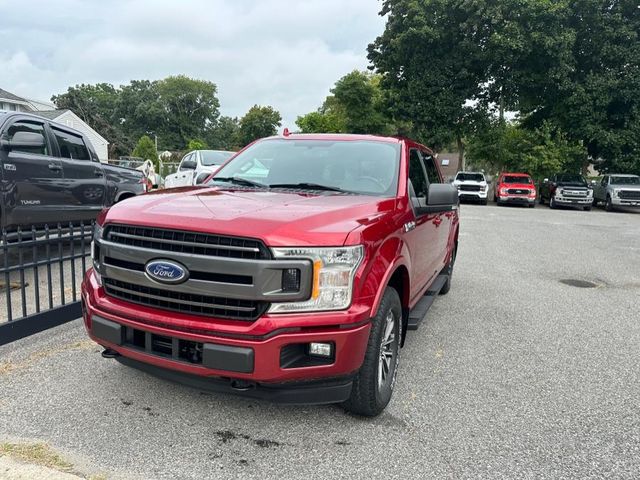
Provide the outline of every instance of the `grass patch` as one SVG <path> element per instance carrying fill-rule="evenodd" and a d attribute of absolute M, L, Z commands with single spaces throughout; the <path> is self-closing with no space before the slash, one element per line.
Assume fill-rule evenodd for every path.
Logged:
<path fill-rule="evenodd" d="M 67 473 L 73 473 L 73 465 L 62 458 L 47 445 L 43 443 L 26 443 L 22 444 L 4 443 L 0 443 L 0 455 L 7 455 L 17 460 L 46 467 Z"/>

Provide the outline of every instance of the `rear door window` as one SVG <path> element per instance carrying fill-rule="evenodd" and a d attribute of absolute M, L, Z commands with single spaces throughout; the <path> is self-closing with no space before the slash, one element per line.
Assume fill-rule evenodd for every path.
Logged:
<path fill-rule="evenodd" d="M 82 137 L 74 134 L 60 130 L 52 126 L 53 133 L 57 141 L 60 151 L 60 157 L 76 160 L 91 160 L 91 157 Z"/>

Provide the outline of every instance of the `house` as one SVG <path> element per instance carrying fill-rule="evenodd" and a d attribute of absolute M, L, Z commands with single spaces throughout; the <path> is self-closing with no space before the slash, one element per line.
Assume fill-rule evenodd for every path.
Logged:
<path fill-rule="evenodd" d="M 54 105 L 46 102 L 24 98 L 9 92 L 0 88 L 0 110 L 5 110 L 32 113 L 64 125 L 75 129 L 85 134 L 90 141 L 96 152 L 100 160 L 105 163 L 108 159 L 108 141 L 99 134 L 78 116 L 70 110 L 66 109 L 62 110 L 56 110 Z"/>
<path fill-rule="evenodd" d="M 441 152 L 437 154 L 437 160 L 438 162 L 445 181 L 446 181 L 455 177 L 459 169 L 459 153 Z"/>

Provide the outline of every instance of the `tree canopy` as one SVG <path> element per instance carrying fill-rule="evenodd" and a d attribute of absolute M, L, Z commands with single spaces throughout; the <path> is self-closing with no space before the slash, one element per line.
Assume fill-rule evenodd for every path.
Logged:
<path fill-rule="evenodd" d="M 275 135 L 281 124 L 282 119 L 280 113 L 275 110 L 270 106 L 262 106 L 254 105 L 239 121 L 238 139 L 241 146 L 245 146 L 257 139 L 269 136 Z"/>
<path fill-rule="evenodd" d="M 181 75 L 156 81 L 142 80 L 133 80 L 127 85 L 119 87 L 104 83 L 95 85 L 80 85 L 68 88 L 67 92 L 51 98 L 58 108 L 70 108 L 110 142 L 110 155 L 115 156 L 129 153 L 134 147 L 136 139 L 151 133 L 157 135 L 160 148 L 171 150 L 183 149 L 192 138 L 203 138 L 210 125 L 217 122 L 219 114 L 219 104 L 216 85 L 208 81 L 192 79 Z"/>
<path fill-rule="evenodd" d="M 532 132 L 544 132 L 543 124 L 552 125 L 570 145 L 584 145 L 591 159 L 603 170 L 640 171 L 640 107 L 637 93 L 640 89 L 640 10 L 635 2 L 628 0 L 505 0 L 498 2 L 483 0 L 452 2 L 445 0 L 384 0 L 381 14 L 388 16 L 385 31 L 369 47 L 369 56 L 374 68 L 382 77 L 382 84 L 395 120 L 401 119 L 410 123 L 413 135 L 436 147 L 456 141 L 462 157 L 466 142 L 475 136 L 488 134 L 496 114 L 502 121 L 504 109 L 520 112 L 521 127 Z"/>

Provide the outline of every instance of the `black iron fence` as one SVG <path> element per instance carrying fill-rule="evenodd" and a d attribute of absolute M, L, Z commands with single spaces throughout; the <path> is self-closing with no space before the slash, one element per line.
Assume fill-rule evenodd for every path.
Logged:
<path fill-rule="evenodd" d="M 25 228 L 10 232 L 2 231 L 0 238 L 0 345 L 5 344 L 77 318 L 81 317 L 80 290 L 82 278 L 89 264 L 90 248 L 93 225 L 88 223 Z"/>

